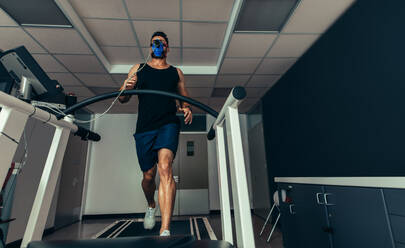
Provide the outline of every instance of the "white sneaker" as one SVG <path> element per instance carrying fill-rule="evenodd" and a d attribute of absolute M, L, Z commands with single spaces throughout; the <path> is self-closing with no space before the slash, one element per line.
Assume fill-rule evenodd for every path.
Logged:
<path fill-rule="evenodd" d="M 144 221 L 144 228 L 150 230 L 155 226 L 155 212 L 156 208 L 154 208 L 148 207 L 145 214 Z"/>
<path fill-rule="evenodd" d="M 170 230 L 165 230 L 159 235 L 162 236 L 170 236 Z"/>

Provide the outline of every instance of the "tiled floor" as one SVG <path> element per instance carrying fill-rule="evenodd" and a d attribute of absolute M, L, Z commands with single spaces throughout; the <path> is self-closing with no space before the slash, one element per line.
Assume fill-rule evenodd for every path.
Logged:
<path fill-rule="evenodd" d="M 90 238 L 118 219 L 101 219 L 96 220 L 87 220 L 73 224 L 64 228 L 60 229 L 45 237 L 44 236 L 44 240 L 50 240 L 73 239 L 79 239 Z M 260 248 L 264 247 L 269 248 L 283 248 L 282 241 L 282 237 L 280 232 L 277 228 L 276 230 L 269 244 L 266 240 L 271 228 L 270 224 L 266 229 L 262 237 L 258 237 L 264 221 L 262 219 L 254 215 L 253 215 L 252 219 L 255 237 L 256 247 Z M 222 236 L 220 215 L 212 215 L 208 217 L 212 227 L 218 239 L 221 239 Z"/>

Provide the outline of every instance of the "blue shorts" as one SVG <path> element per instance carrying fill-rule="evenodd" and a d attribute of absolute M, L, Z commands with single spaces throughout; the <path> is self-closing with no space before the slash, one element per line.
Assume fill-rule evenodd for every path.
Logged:
<path fill-rule="evenodd" d="M 136 145 L 136 149 L 139 163 L 142 171 L 145 172 L 152 168 L 158 161 L 158 151 L 163 148 L 166 148 L 172 151 L 175 157 L 178 146 L 180 128 L 178 124 L 172 123 L 165 125 L 158 129 L 150 131 L 134 134 L 135 141 Z"/>

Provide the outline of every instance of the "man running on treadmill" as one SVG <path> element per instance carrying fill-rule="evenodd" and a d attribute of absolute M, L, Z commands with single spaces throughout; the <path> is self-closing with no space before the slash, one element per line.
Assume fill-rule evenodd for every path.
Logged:
<path fill-rule="evenodd" d="M 148 94 L 144 95 L 138 95 L 139 102 L 138 109 L 138 117 L 135 136 L 136 149 L 139 162 L 143 175 L 142 186 L 148 205 L 145 215 L 144 224 L 144 229 L 153 229 L 155 222 L 155 218 L 156 204 L 154 199 L 154 195 L 156 187 L 155 181 L 156 171 L 159 171 L 160 181 L 158 193 L 158 200 L 162 218 L 160 232 L 160 236 L 170 236 L 170 223 L 175 199 L 176 187 L 172 171 L 172 164 L 177 150 L 179 137 L 180 125 L 180 121 L 176 115 L 177 109 L 183 112 L 185 124 L 191 124 L 192 120 L 192 113 L 191 108 L 188 103 L 180 102 L 177 108 L 175 99 L 163 96 Z M 185 87 L 184 76 L 180 69 L 168 64 L 166 60 L 169 50 L 169 41 L 166 34 L 162 32 L 155 32 L 151 38 L 151 46 L 150 51 L 152 59 L 145 64 L 137 64 L 133 66 L 129 72 L 127 82 L 125 89 L 128 90 L 136 88 L 164 91 L 179 94 L 183 96 L 189 96 Z M 129 101 L 130 96 L 120 96 L 119 101 L 124 103 Z M 125 86 L 125 82 L 121 89 Z"/>

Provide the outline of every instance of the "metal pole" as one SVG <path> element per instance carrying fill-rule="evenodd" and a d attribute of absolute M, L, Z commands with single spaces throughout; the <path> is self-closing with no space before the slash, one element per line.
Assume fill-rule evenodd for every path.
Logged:
<path fill-rule="evenodd" d="M 217 147 L 217 156 L 218 176 L 220 195 L 221 214 L 222 234 L 222 239 L 232 244 L 233 244 L 233 238 L 232 227 L 231 214 L 229 194 L 229 186 L 227 169 L 226 156 L 225 140 L 224 133 L 223 122 L 216 127 L 217 134 L 217 138 L 216 140 L 217 144 L 216 149 Z"/>
<path fill-rule="evenodd" d="M 267 244 L 269 242 L 275 229 L 278 222 L 280 218 L 281 214 L 279 213 L 276 220 L 270 233 L 267 240 Z"/>
<path fill-rule="evenodd" d="M 61 127 L 56 127 L 54 136 L 42 174 L 35 199 L 24 235 L 21 247 L 26 248 L 31 241 L 41 240 L 46 223 L 49 211 L 51 205 L 57 182 L 61 169 L 63 159 L 70 133 L 70 129 Z"/>
<path fill-rule="evenodd" d="M 250 201 L 247 182 L 245 162 L 244 158 L 241 134 L 239 116 L 237 107 L 228 106 L 225 119 L 227 135 L 231 177 L 233 203 L 235 215 L 235 221 L 237 240 L 237 245 L 239 248 L 243 247 L 248 248 L 255 247 L 255 244 L 251 214 Z"/>
<path fill-rule="evenodd" d="M 276 205 L 276 203 L 274 203 L 269 213 L 263 226 L 259 235 L 260 237 L 263 233 L 263 231 L 264 231 L 267 224 L 269 220 Z"/>

